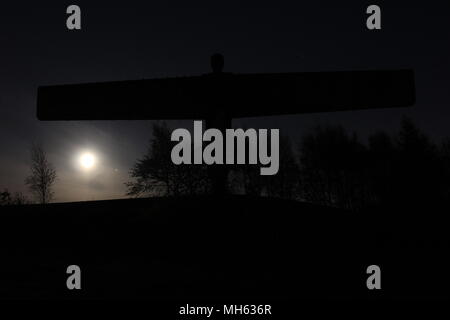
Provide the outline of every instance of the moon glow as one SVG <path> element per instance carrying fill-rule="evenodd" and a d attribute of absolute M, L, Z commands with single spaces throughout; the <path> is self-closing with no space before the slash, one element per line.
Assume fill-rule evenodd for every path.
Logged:
<path fill-rule="evenodd" d="M 96 159 L 95 155 L 89 152 L 84 152 L 86 153 L 82 153 L 79 158 L 79 163 L 82 168 L 86 170 L 92 169 L 95 165 L 96 163 Z"/>

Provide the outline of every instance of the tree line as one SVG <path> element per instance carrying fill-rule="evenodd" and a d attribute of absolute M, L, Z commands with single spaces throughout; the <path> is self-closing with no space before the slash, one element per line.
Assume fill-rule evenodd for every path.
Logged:
<path fill-rule="evenodd" d="M 403 205 L 407 203 L 441 203 L 448 198 L 450 191 L 450 139 L 446 139 L 438 144 L 434 142 L 425 134 L 408 118 L 404 118 L 397 133 L 391 135 L 382 131 L 369 135 L 367 143 L 363 143 L 356 133 L 349 134 L 341 125 L 331 125 L 314 127 L 297 141 L 285 136 L 280 137 L 280 170 L 275 176 L 260 176 L 258 165 L 236 165 L 230 167 L 229 180 L 229 188 L 232 193 L 290 199 L 353 210 L 386 205 L 390 206 Z M 176 166 L 170 160 L 170 152 L 173 146 L 170 138 L 171 132 L 163 121 L 153 125 L 153 133 L 147 153 L 133 165 L 130 171 L 131 182 L 126 182 L 128 196 L 172 196 L 202 194 L 208 193 L 211 186 L 208 176 L 207 166 L 200 165 Z"/>

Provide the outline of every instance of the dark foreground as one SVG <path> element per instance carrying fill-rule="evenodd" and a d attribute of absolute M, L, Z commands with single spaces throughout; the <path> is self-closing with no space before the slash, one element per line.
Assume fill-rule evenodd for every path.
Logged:
<path fill-rule="evenodd" d="M 29 298 L 94 299 L 101 298 L 200 299 L 218 300 L 223 299 L 259 299 L 266 301 L 274 299 L 346 299 L 449 298 L 449 239 L 445 220 L 418 216 L 409 216 L 397 210 L 353 213 L 296 202 L 279 200 L 231 196 L 220 200 L 209 197 L 117 200 L 14 207 L 0 207 L 0 229 L 1 275 L 0 298 Z M 73 264 L 81 266 L 82 290 L 69 291 L 66 286 L 66 268 Z M 381 291 L 369 291 L 366 286 L 366 268 L 373 263 L 381 267 Z"/>

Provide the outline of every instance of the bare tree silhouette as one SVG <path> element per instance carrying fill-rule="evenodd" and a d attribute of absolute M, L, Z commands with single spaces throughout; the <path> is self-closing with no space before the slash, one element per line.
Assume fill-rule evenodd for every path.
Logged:
<path fill-rule="evenodd" d="M 56 179 L 56 171 L 51 163 L 48 161 L 47 156 L 42 146 L 37 144 L 33 144 L 31 148 L 31 173 L 25 180 L 26 185 L 30 188 L 31 192 L 35 195 L 39 203 L 44 204 L 49 203 L 52 199 L 54 194 L 53 190 L 53 185 Z"/>
<path fill-rule="evenodd" d="M 391 183 L 395 189 L 395 198 L 397 202 L 409 204 L 413 198 L 416 206 L 419 202 L 425 206 L 429 206 L 440 201 L 446 184 L 449 182 L 445 180 L 444 157 L 441 151 L 434 142 L 413 123 L 411 119 L 405 117 L 402 121 L 400 130 L 396 139 L 397 151 L 394 163 L 395 169 L 391 177 Z"/>
<path fill-rule="evenodd" d="M 302 198 L 308 201 L 329 206 L 335 206 L 353 210 L 363 206 L 368 199 L 368 190 L 366 186 L 366 179 L 367 147 L 360 143 L 356 134 L 350 136 L 341 126 L 326 126 L 324 127 L 317 127 L 303 137 L 299 146 L 300 161 L 301 167 L 301 183 L 302 189 L 301 194 Z"/>
<path fill-rule="evenodd" d="M 12 203 L 12 198 L 11 194 L 8 189 L 4 189 L 1 193 L 0 191 L 0 205 L 8 205 Z"/>
<path fill-rule="evenodd" d="M 292 145 L 290 138 L 288 136 L 280 135 L 279 155 L 280 163 L 278 174 L 271 176 L 266 176 L 265 187 L 268 196 L 273 197 L 287 199 L 295 199 L 298 197 L 299 187 L 299 178 L 300 172 L 298 163 Z"/>
<path fill-rule="evenodd" d="M 125 183 L 128 189 L 127 195 L 132 196 L 138 196 L 142 195 L 153 196 L 171 196 L 199 194 L 207 193 L 209 186 L 207 171 L 206 166 L 197 165 L 193 166 L 175 165 L 171 160 L 171 151 L 174 144 L 171 140 L 171 133 L 165 122 L 153 123 L 152 130 L 152 137 L 149 148 L 147 152 L 142 159 L 138 159 L 130 171 L 130 175 L 134 180 Z"/>

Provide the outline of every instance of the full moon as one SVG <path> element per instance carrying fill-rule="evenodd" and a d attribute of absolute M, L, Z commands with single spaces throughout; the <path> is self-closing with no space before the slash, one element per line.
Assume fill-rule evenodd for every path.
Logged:
<path fill-rule="evenodd" d="M 90 169 L 95 165 L 96 161 L 96 160 L 95 156 L 91 153 L 86 152 L 86 153 L 81 154 L 79 161 L 80 164 L 83 169 Z"/>

